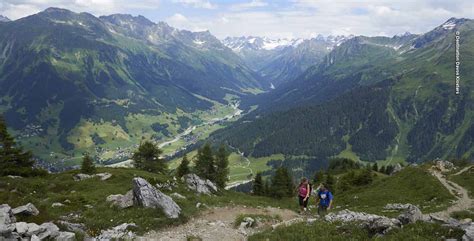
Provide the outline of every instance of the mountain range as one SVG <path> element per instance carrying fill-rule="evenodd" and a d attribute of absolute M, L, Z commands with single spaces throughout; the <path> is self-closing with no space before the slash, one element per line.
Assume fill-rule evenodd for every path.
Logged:
<path fill-rule="evenodd" d="M 332 156 L 338 156 L 367 161 L 383 160 L 394 163 L 400 161 L 419 162 L 436 158 L 474 158 L 474 131 L 473 119 L 474 115 L 473 102 L 474 21 L 469 19 L 452 19 L 424 34 L 419 35 L 407 34 L 390 37 L 354 37 L 335 47 L 318 64 L 308 68 L 303 74 L 273 91 L 260 95 L 246 103 L 248 107 L 257 105 L 260 107 L 226 129 L 217 131 L 213 136 L 214 140 L 225 141 L 250 156 L 263 157 L 279 154 L 304 157 L 309 165 L 313 165 L 316 161 L 325 161 Z M 460 32 L 460 51 L 462 55 L 462 90 L 459 96 L 455 94 L 455 32 Z"/>

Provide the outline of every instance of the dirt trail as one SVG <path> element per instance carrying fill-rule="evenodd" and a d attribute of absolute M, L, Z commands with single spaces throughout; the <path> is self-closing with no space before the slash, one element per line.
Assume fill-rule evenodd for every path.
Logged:
<path fill-rule="evenodd" d="M 438 217 L 445 219 L 449 218 L 451 213 L 458 211 L 468 210 L 474 206 L 474 200 L 470 198 L 466 189 L 454 182 L 447 180 L 445 176 L 440 172 L 436 170 L 430 169 L 431 173 L 441 182 L 441 184 L 447 188 L 451 194 L 455 196 L 457 200 L 449 207 L 445 210 L 438 212 L 429 214 Z M 460 173 L 464 171 L 469 170 L 465 168 Z"/>
<path fill-rule="evenodd" d="M 298 214 L 290 210 L 267 207 L 268 208 L 254 208 L 248 207 L 237 206 L 233 207 L 213 207 L 203 212 L 198 216 L 181 225 L 158 231 L 153 231 L 146 234 L 138 240 L 183 241 L 189 236 L 199 237 L 205 241 L 235 241 L 246 240 L 246 235 L 238 229 L 234 228 L 234 222 L 237 216 L 241 214 L 255 214 L 278 215 L 285 221 L 298 217 Z M 259 229 L 258 227 L 255 231 Z"/>
<path fill-rule="evenodd" d="M 474 166 L 470 165 L 472 166 L 468 166 L 462 169 L 458 172 L 452 175 L 459 175 L 467 171 L 471 168 L 474 167 Z"/>

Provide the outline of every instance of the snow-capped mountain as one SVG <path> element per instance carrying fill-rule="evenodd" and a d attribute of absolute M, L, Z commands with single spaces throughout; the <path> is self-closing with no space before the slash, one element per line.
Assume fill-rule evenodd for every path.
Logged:
<path fill-rule="evenodd" d="M 11 21 L 9 18 L 2 15 L 0 15 L 0 22 L 7 22 Z"/>
<path fill-rule="evenodd" d="M 330 52 L 334 47 L 339 45 L 354 36 L 329 36 L 317 35 L 316 37 L 309 39 L 296 38 L 292 39 L 285 38 L 273 39 L 266 37 L 245 36 L 239 37 L 228 37 L 221 41 L 226 46 L 231 49 L 243 59 L 249 67 L 260 74 L 264 79 L 268 81 L 267 85 L 276 87 L 285 82 L 290 81 L 298 76 L 302 73 L 310 66 L 318 64 L 326 54 Z"/>

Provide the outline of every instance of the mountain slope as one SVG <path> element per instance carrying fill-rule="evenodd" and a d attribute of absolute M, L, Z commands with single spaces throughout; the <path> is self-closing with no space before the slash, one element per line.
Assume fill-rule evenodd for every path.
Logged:
<path fill-rule="evenodd" d="M 200 111 L 207 110 L 216 105 L 225 105 L 230 95 L 238 98 L 261 87 L 251 70 L 243 65 L 238 57 L 207 32 L 194 33 L 174 29 L 163 23 L 155 24 L 144 18 L 122 15 L 97 18 L 87 13 L 78 14 L 64 9 L 50 8 L 40 13 L 0 25 L 0 111 L 5 115 L 10 126 L 17 130 L 25 144 L 42 150 L 41 158 L 58 158 L 56 152 L 70 155 L 63 150 L 85 151 L 105 142 L 121 146 L 136 143 L 142 135 L 157 139 L 165 137 L 167 132 L 176 132 L 198 117 L 190 114 Z M 153 123 L 164 126 L 166 132 L 162 128 L 150 129 Z M 143 38 L 149 33 L 156 41 Z M 134 32 L 127 31 L 127 26 L 133 28 Z"/>
<path fill-rule="evenodd" d="M 215 134 L 215 140 L 228 140 L 233 145 L 249 155 L 266 156 L 277 153 L 289 155 L 305 155 L 318 157 L 322 159 L 337 155 L 346 155 L 368 161 L 382 160 L 393 161 L 422 161 L 438 157 L 447 158 L 474 157 L 472 127 L 474 109 L 472 105 L 474 97 L 472 90 L 474 81 L 470 81 L 473 71 L 474 51 L 472 42 L 474 38 L 474 21 L 465 19 L 450 19 L 444 24 L 425 34 L 418 36 L 413 35 L 397 36 L 392 38 L 380 37 L 357 37 L 343 43 L 328 54 L 320 65 L 312 67 L 302 75 L 293 81 L 259 97 L 248 105 L 258 104 L 259 108 L 236 124 Z M 462 56 L 462 94 L 454 95 L 454 35 L 456 31 L 461 31 L 460 49 Z"/>

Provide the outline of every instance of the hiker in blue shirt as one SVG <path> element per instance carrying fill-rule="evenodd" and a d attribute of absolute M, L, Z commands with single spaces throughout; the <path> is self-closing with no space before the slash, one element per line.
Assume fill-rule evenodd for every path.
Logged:
<path fill-rule="evenodd" d="M 320 184 L 320 185 L 317 192 L 316 199 L 317 204 L 319 201 L 318 208 L 318 215 L 321 217 L 325 216 L 327 212 L 327 210 L 329 210 L 332 208 L 333 196 L 331 192 L 326 188 L 324 184 Z"/>

